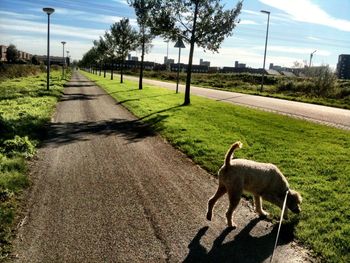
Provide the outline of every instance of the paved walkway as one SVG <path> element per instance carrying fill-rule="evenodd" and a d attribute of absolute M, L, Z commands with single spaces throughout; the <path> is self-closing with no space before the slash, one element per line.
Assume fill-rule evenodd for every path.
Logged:
<path fill-rule="evenodd" d="M 280 99 L 258 96 L 232 92 L 203 88 L 191 86 L 191 94 L 205 97 L 220 101 L 247 106 L 273 112 L 307 120 L 332 126 L 343 129 L 350 130 L 350 110 L 336 108 L 319 105 L 297 102 Z M 170 89 L 175 90 L 176 84 L 167 82 L 148 79 L 144 79 L 144 83 L 150 84 Z M 126 76 L 126 79 L 138 81 L 137 77 Z M 184 85 L 179 85 L 179 91 L 184 93 Z"/>
<path fill-rule="evenodd" d="M 212 222 L 205 221 L 207 199 L 216 191 L 217 183 L 215 179 L 137 121 L 135 117 L 107 94 L 79 73 L 75 72 L 72 80 L 66 88 L 49 131 L 49 136 L 30 169 L 32 185 L 28 198 L 27 214 L 22 221 L 15 244 L 16 262 L 197 262 L 268 262 L 271 255 L 277 230 L 275 225 L 257 218 L 249 202 L 242 201 L 234 217 L 239 227 L 235 230 L 226 228 L 225 224 L 226 197 L 219 201 Z M 307 253 L 283 235 L 275 255 L 276 262 L 308 262 Z"/>

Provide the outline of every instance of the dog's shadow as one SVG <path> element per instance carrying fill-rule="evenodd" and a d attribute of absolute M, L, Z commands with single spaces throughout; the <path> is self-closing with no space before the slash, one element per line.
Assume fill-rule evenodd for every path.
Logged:
<path fill-rule="evenodd" d="M 209 252 L 200 242 L 201 238 L 205 235 L 209 227 L 207 226 L 200 229 L 189 245 L 189 253 L 183 262 L 189 263 L 190 262 L 224 262 L 255 263 L 262 262 L 272 255 L 275 240 L 278 226 L 276 224 L 268 234 L 257 237 L 250 235 L 251 231 L 260 220 L 258 217 L 246 225 L 234 238 L 234 239 L 226 243 L 223 243 L 225 239 L 234 228 L 226 228 L 215 240 Z M 279 241 L 278 245 L 282 244 L 289 243 L 291 240 L 284 239 Z"/>

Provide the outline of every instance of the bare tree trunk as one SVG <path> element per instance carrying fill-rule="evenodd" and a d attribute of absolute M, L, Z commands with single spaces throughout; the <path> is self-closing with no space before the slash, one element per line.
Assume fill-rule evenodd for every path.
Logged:
<path fill-rule="evenodd" d="M 104 61 L 104 79 L 106 76 L 106 63 Z"/>
<path fill-rule="evenodd" d="M 198 0 L 195 5 L 195 9 L 194 16 L 192 32 L 190 44 L 190 49 L 189 60 L 187 70 L 186 84 L 185 95 L 184 104 L 182 105 L 189 105 L 190 103 L 190 91 L 191 77 L 192 69 L 193 57 L 195 40 L 196 26 L 198 12 L 198 8 L 199 2 Z"/>
<path fill-rule="evenodd" d="M 140 69 L 139 86 L 139 90 L 142 90 L 143 88 L 143 74 L 144 60 L 145 44 L 145 40 L 143 36 L 142 44 L 142 48 L 141 61 Z"/>
<path fill-rule="evenodd" d="M 121 72 L 120 83 L 123 83 L 123 71 L 124 63 L 124 59 L 122 59 L 121 64 Z"/>
<path fill-rule="evenodd" d="M 113 61 L 112 59 L 111 68 L 111 80 L 113 80 Z"/>

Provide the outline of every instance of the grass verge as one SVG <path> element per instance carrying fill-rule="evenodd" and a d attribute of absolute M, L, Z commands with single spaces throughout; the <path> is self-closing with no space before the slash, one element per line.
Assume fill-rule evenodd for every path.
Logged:
<path fill-rule="evenodd" d="M 35 153 L 36 147 L 46 132 L 45 125 L 50 119 L 58 99 L 62 95 L 63 85 L 67 80 L 62 80 L 60 71 L 55 71 L 51 73 L 50 91 L 46 91 L 46 74 L 42 74 L 35 76 L 20 78 L 6 80 L 0 83 L 0 246 L 0 261 L 4 260 L 11 251 L 11 239 L 13 235 L 14 223 L 19 204 L 18 200 L 23 189 L 29 185 L 29 181 L 26 175 L 26 164 L 25 160 L 31 158 Z M 71 77 L 68 74 L 67 79 Z"/>
<path fill-rule="evenodd" d="M 261 79 L 260 75 L 247 73 L 237 74 L 221 73 L 215 74 L 193 73 L 191 83 L 195 86 L 207 88 L 254 95 L 277 98 L 308 103 L 341 108 L 350 109 L 350 81 L 338 81 L 341 92 L 339 94 L 339 98 L 324 97 L 318 96 L 305 92 L 307 88 L 302 91 L 297 89 L 296 87 L 304 85 L 302 79 L 294 78 L 289 78 L 282 76 L 273 76 L 267 75 L 265 78 L 264 92 L 260 92 Z M 143 76 L 147 78 L 171 82 L 176 82 L 176 73 L 163 71 L 162 72 L 150 71 L 145 71 Z M 180 73 L 179 79 L 181 84 L 185 84 L 186 78 L 186 73 Z M 285 88 L 281 91 L 278 87 L 284 83 L 291 83 L 292 88 Z M 139 75 L 134 72 L 128 72 L 135 76 Z"/>
<path fill-rule="evenodd" d="M 214 101 L 200 97 L 192 96 L 190 106 L 181 106 L 183 99 L 183 94 L 176 94 L 170 90 L 145 85 L 144 89 L 140 91 L 136 82 L 125 81 L 124 85 L 120 84 L 117 78 L 113 81 L 87 73 L 83 73 L 93 80 L 143 121 L 149 124 L 170 142 L 211 173 L 215 173 L 222 163 L 225 154 L 231 143 L 240 139 L 244 145 L 242 150 L 237 152 L 237 156 L 263 162 L 271 162 L 276 164 L 287 177 L 292 188 L 300 191 L 303 197 L 302 212 L 299 216 L 291 216 L 289 223 L 294 222 L 294 234 L 299 241 L 313 250 L 320 257 L 328 262 L 350 262 L 350 189 L 350 166 L 349 162 L 350 150 L 350 132 L 270 113 Z M 279 211 L 271 206 L 267 208 L 277 216 Z"/>

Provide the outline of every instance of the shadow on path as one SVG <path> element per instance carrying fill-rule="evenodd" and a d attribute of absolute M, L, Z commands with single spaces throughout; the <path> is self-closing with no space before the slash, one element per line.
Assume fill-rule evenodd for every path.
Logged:
<path fill-rule="evenodd" d="M 207 226 L 200 229 L 189 245 L 189 253 L 183 262 L 187 263 L 194 262 L 228 262 L 251 263 L 259 263 L 269 258 L 272 254 L 278 226 L 276 224 L 268 234 L 261 236 L 253 236 L 249 233 L 260 220 L 259 218 L 256 218 L 251 221 L 235 236 L 233 240 L 223 243 L 225 239 L 234 228 L 227 228 L 214 240 L 212 247 L 209 251 L 202 245 L 200 243 L 201 238 L 205 235 L 209 227 Z M 285 244 L 290 242 L 292 240 L 280 240 L 279 244 Z"/>
<path fill-rule="evenodd" d="M 137 120 L 130 120 L 114 118 L 114 119 L 105 120 L 101 121 L 92 121 L 53 123 L 49 125 L 49 129 L 47 141 L 46 139 L 44 144 L 48 144 L 58 146 L 62 144 L 68 144 L 77 141 L 87 141 L 91 139 L 89 135 L 100 135 L 104 136 L 117 135 L 122 136 L 131 142 L 135 142 L 150 136 L 154 136 L 155 134 L 149 126 Z"/>

